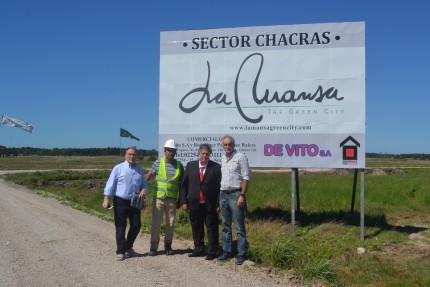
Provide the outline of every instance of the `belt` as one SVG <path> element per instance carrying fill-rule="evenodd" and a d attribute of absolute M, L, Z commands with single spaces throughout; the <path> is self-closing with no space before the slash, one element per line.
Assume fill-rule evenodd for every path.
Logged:
<path fill-rule="evenodd" d="M 232 194 L 238 192 L 242 190 L 241 188 L 237 188 L 239 189 L 226 190 L 222 190 L 220 191 L 226 194 Z"/>

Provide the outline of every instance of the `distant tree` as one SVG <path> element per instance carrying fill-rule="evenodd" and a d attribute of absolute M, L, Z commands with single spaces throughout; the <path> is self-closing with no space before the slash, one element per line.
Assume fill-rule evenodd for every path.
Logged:
<path fill-rule="evenodd" d="M 0 156 L 4 157 L 15 156 L 96 156 L 119 155 L 120 153 L 119 148 L 114 148 L 110 147 L 106 148 L 58 148 L 48 149 L 27 147 L 15 148 L 14 147 L 10 148 L 0 145 Z M 143 150 L 138 150 L 140 155 L 145 156 L 156 155 L 159 153 L 155 150 L 145 150 L 141 149 Z"/>

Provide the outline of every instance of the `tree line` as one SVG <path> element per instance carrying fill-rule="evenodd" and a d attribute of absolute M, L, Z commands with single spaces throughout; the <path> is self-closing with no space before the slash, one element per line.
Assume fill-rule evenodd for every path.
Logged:
<path fill-rule="evenodd" d="M 366 153 L 366 157 L 369 158 L 391 159 L 400 160 L 430 160 L 430 154 L 395 154 L 375 153 Z"/>
<path fill-rule="evenodd" d="M 119 155 L 124 155 L 124 148 L 120 150 L 118 147 L 96 148 L 56 148 L 50 149 L 44 148 L 22 147 L 10 147 L 10 148 L 0 145 L 0 157 L 19 156 L 96 156 Z M 430 160 L 430 154 L 398 154 L 376 153 L 366 153 L 366 158 L 376 158 L 387 159 L 404 160 L 408 159 L 421 160 Z M 158 151 L 154 149 L 148 150 L 142 149 L 138 149 L 138 154 L 143 157 L 152 156 L 156 158 L 158 155 Z"/>
<path fill-rule="evenodd" d="M 98 148 L 56 148 L 50 149 L 44 148 L 22 147 L 7 147 L 0 145 L 0 157 L 19 156 L 96 156 L 119 155 L 123 155 L 125 149 L 121 147 L 121 153 L 120 148 L 116 147 Z M 144 157 L 149 156 L 158 157 L 158 151 L 154 149 L 150 150 L 138 149 L 138 155 Z"/>

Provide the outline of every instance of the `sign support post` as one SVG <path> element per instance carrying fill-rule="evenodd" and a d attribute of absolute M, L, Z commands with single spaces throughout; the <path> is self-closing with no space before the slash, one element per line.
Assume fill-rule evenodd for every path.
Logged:
<path fill-rule="evenodd" d="M 360 185 L 360 239 L 363 240 L 364 240 L 364 169 L 362 169 L 360 175 L 361 182 Z"/>
<path fill-rule="evenodd" d="M 296 211 L 299 216 L 300 214 L 300 200 L 299 183 L 299 173 L 298 168 L 294 168 L 295 170 L 295 183 L 296 201 Z"/>
<path fill-rule="evenodd" d="M 295 194 L 295 190 L 296 186 L 295 177 L 296 170 L 297 169 L 293 168 L 291 170 L 291 222 L 293 233 L 295 234 Z"/>
<path fill-rule="evenodd" d="M 356 193 L 356 189 L 358 173 L 358 169 L 355 169 L 354 172 L 353 188 L 352 195 L 351 207 L 350 212 L 350 216 L 353 216 L 354 210 L 355 201 Z"/>

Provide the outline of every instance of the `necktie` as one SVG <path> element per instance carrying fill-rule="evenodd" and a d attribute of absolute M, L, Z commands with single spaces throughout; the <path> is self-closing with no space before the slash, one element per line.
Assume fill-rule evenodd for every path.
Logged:
<path fill-rule="evenodd" d="M 202 167 L 201 165 L 199 174 L 200 182 L 204 181 L 203 180 L 203 172 L 205 167 L 203 165 Z M 204 201 L 203 195 L 200 189 L 200 203 L 203 203 Z"/>

